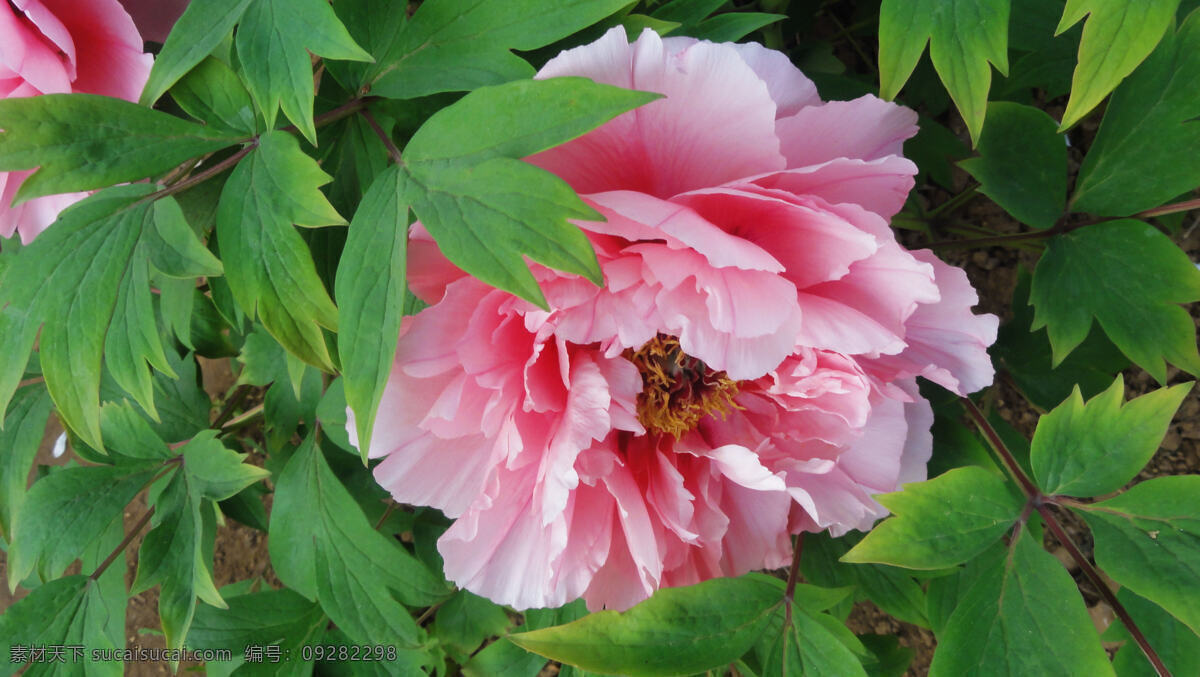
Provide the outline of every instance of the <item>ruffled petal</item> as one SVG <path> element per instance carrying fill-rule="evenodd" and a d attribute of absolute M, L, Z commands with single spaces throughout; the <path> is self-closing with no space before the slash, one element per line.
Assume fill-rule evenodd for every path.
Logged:
<path fill-rule="evenodd" d="M 851 101 L 833 101 L 803 108 L 793 115 L 779 120 L 776 127 L 781 143 L 781 150 L 791 168 L 816 165 L 835 159 L 844 158 L 868 161 L 901 154 L 903 142 L 917 133 L 917 115 L 914 110 L 867 95 Z"/>

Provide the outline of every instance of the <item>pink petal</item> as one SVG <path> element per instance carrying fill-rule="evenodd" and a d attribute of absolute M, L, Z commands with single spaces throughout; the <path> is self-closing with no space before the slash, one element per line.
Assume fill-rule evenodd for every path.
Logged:
<path fill-rule="evenodd" d="M 732 47 L 699 41 L 674 53 L 654 31 L 645 30 L 635 43 L 628 45 L 623 28 L 616 27 L 595 43 L 563 52 L 545 65 L 536 77 L 583 76 L 605 84 L 664 94 L 664 98 L 623 115 L 577 139 L 526 159 L 530 162 L 556 174 L 584 194 L 616 190 L 633 190 L 664 198 L 687 190 L 724 183 L 742 177 L 784 168 L 774 128 L 776 108 L 766 85 Z"/>
<path fill-rule="evenodd" d="M 757 177 L 752 181 L 765 188 L 774 188 L 795 194 L 816 196 L 832 204 L 850 203 L 858 205 L 888 219 L 899 212 L 913 186 L 917 168 L 910 160 L 895 156 L 889 156 L 878 160 L 835 159 L 819 165 L 790 169 Z"/>
<path fill-rule="evenodd" d="M 78 72 L 71 91 L 111 96 L 136 101 L 148 77 L 153 57 L 142 52 L 143 42 L 132 19 L 117 0 L 43 0 L 43 4 L 63 23 L 74 41 L 76 52 L 75 62 Z"/>
<path fill-rule="evenodd" d="M 71 82 L 74 77 L 74 67 L 69 57 L 60 56 L 57 50 L 73 55 L 74 47 L 64 27 L 40 3 L 30 2 L 25 15 L 14 12 L 9 2 L 0 7 L 0 76 L 7 80 L 21 80 L 38 93 L 66 93 L 71 91 Z M 25 18 L 31 14 L 43 25 L 39 27 L 33 18 Z M 9 88 L 15 93 L 16 86 Z M 56 44 L 56 38 L 63 43 Z"/>
<path fill-rule="evenodd" d="M 868 161 L 901 154 L 903 142 L 917 133 L 917 114 L 913 110 L 867 95 L 851 101 L 833 101 L 804 108 L 793 115 L 779 120 L 776 127 L 781 143 L 781 148 L 790 168 L 816 165 L 838 158 L 858 159 Z"/>
<path fill-rule="evenodd" d="M 440 300 L 449 284 L 466 276 L 466 273 L 450 262 L 441 252 L 436 243 L 423 225 L 418 222 L 411 226 L 407 251 L 407 274 L 408 288 L 420 299 L 429 304 L 434 304 Z"/>
<path fill-rule="evenodd" d="M 122 0 L 123 5 L 132 17 L 138 29 L 145 40 L 163 43 L 176 21 L 186 8 L 189 0 Z"/>

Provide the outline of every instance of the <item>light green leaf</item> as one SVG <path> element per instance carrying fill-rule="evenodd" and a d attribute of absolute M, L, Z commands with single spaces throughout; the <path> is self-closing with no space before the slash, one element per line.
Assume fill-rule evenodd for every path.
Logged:
<path fill-rule="evenodd" d="M 1159 47 L 1133 75 L 1117 89 L 1106 108 L 1104 119 L 1080 170 L 1076 191 L 1072 199 L 1072 210 L 1102 215 L 1125 216 L 1159 205 L 1200 185 L 1200 157 L 1191 150 L 1200 147 L 1200 126 L 1195 123 L 1200 114 L 1200 98 L 1195 95 L 1195 84 L 1200 77 L 1200 13 L 1193 12 L 1177 32 L 1169 31 Z M 1160 2 L 1123 3 L 1131 13 L 1145 6 L 1164 4 Z"/>
<path fill-rule="evenodd" d="M 217 501 L 227 499 L 248 486 L 269 476 L 269 472 L 262 468 L 244 463 L 247 456 L 229 449 L 216 439 L 217 430 L 207 430 L 198 435 L 180 449 L 192 489 L 205 498 Z"/>
<path fill-rule="evenodd" d="M 143 238 L 150 261 L 157 270 L 170 277 L 186 279 L 202 276 L 212 277 L 223 275 L 223 265 L 194 234 L 177 202 L 171 197 L 157 199 L 153 204 L 154 228 L 145 230 Z"/>
<path fill-rule="evenodd" d="M 548 45 L 598 21 L 627 5 L 629 0 L 512 0 L 502 3 L 485 0 L 430 0 L 423 3 L 369 77 L 373 80 L 372 94 L 393 98 L 413 98 L 441 92 L 470 90 L 529 77 L 535 72 L 530 65 L 509 51 L 513 49 L 528 51 Z"/>
<path fill-rule="evenodd" d="M 776 639 L 766 653 L 760 677 L 789 677 L 802 674 L 806 677 L 866 677 L 866 673 L 859 659 L 832 630 L 830 626 L 804 609 L 794 609 L 790 627 L 780 619 L 779 625 L 782 632 L 775 633 Z M 776 611 L 777 616 L 783 616 L 783 609 Z M 824 616 L 835 623 L 834 619 Z"/>
<path fill-rule="evenodd" d="M 1114 675 L 1074 581 L 1057 559 L 1045 551 L 1023 528 L 1008 550 L 999 549 L 976 566 L 985 568 L 959 602 L 938 639 L 938 646 L 929 673 L 930 677 L 1010 676 L 1051 675 L 1066 677 L 1101 677 Z"/>
<path fill-rule="evenodd" d="M 145 253 L 135 250 L 130 258 L 128 266 L 118 285 L 116 303 L 105 339 L 103 357 L 109 372 L 118 385 L 133 396 L 139 405 L 157 421 L 158 415 L 154 405 L 152 378 L 147 363 L 171 377 L 176 377 L 167 360 L 157 326 L 151 297 L 148 258 Z M 153 232 L 153 226 L 144 223 L 142 232 Z"/>
<path fill-rule="evenodd" d="M 350 227 L 335 284 L 335 291 L 343 318 L 339 333 L 339 350 L 346 401 L 355 413 L 358 446 L 365 464 L 377 409 L 394 360 L 405 290 L 408 217 L 408 207 L 406 199 L 407 177 L 397 166 L 391 166 L 380 175 L 364 197 Z"/>
<path fill-rule="evenodd" d="M 980 182 L 980 190 L 1021 222 L 1039 228 L 1050 228 L 1065 213 L 1068 172 L 1065 138 L 1057 133 L 1055 121 L 1038 108 L 1007 102 L 995 102 L 988 105 L 988 125 L 978 142 L 979 157 L 964 160 L 958 164 Z"/>
<path fill-rule="evenodd" d="M 16 194 L 17 203 L 40 196 L 96 189 L 149 177 L 171 169 L 185 161 L 236 143 L 244 137 L 208 128 L 119 99 L 85 94 L 52 94 L 0 100 L 0 171 L 40 168 L 22 183 Z"/>
<path fill-rule="evenodd" d="M 137 573 L 130 592 L 135 595 L 160 583 L 158 608 L 167 648 L 181 648 L 189 631 L 196 608 L 196 596 L 211 605 L 224 608 L 225 604 L 216 588 L 202 542 L 204 531 L 201 514 L 202 494 L 185 468 L 174 473 L 163 490 L 151 503 L 155 510 L 152 529 L 147 533 L 139 550 Z"/>
<path fill-rule="evenodd" d="M 1077 387 L 1068 400 L 1039 420 L 1032 442 L 1031 461 L 1034 477 L 1045 493 L 1087 497 L 1105 494 L 1118 490 L 1136 476 L 1157 450 L 1177 409 L 1192 387 L 1191 383 L 1177 385 L 1145 394 L 1123 405 L 1123 378 L 1119 375 L 1110 388 L 1085 404 Z"/>
<path fill-rule="evenodd" d="M 579 136 L 623 112 L 653 100 L 657 95 L 623 90 L 577 78 L 556 78 L 542 81 L 522 81 L 476 90 L 431 117 L 411 139 L 404 153 L 413 210 L 437 241 L 442 252 L 455 264 L 488 284 L 513 292 L 544 307 L 545 301 L 522 256 L 558 269 L 583 275 L 599 285 L 603 279 L 587 237 L 566 219 L 600 219 L 599 214 L 584 204 L 564 181 L 518 159 Z M 488 126 L 479 126 L 479 119 L 489 119 Z"/>
<path fill-rule="evenodd" d="M 28 477 L 43 437 L 51 409 L 51 401 L 44 387 L 34 384 L 18 390 L 4 415 L 3 428 L 0 432 L 0 506 L 0 536 L 7 542 L 11 542 L 26 494 Z"/>
<path fill-rule="evenodd" d="M 266 119 L 268 127 L 273 127 L 277 110 L 282 108 L 284 115 L 293 122 L 310 143 L 316 145 L 316 133 L 313 121 L 314 84 L 311 58 L 309 52 L 326 58 L 368 62 L 374 59 L 356 43 L 325 0 L 257 0 L 245 12 L 235 37 L 237 51 L 252 95 Z"/>
<path fill-rule="evenodd" d="M 509 677 L 537 677 L 546 665 L 546 658 L 525 651 L 507 638 L 501 638 L 489 644 L 469 659 L 462 667 L 463 674 L 467 677 L 492 677 L 498 675 Z M 569 666 L 564 666 L 564 671 L 560 671 L 559 675 L 566 675 L 565 670 L 570 670 Z"/>
<path fill-rule="evenodd" d="M 239 305 L 249 313 L 257 312 L 267 330 L 291 352 L 310 364 L 332 371 L 333 367 L 320 327 L 337 329 L 337 312 L 317 274 L 310 251 L 292 225 L 317 226 L 345 223 L 318 189 L 330 179 L 311 158 L 302 152 L 295 138 L 285 132 L 277 131 L 262 135 L 258 149 L 239 163 L 222 191 L 217 216 L 217 231 L 228 282 Z"/>
<path fill-rule="evenodd" d="M 0 636 L 5 638 L 0 652 L 0 677 L 7 677 L 23 667 L 25 663 L 12 660 L 16 647 L 40 647 L 82 645 L 89 649 L 116 649 L 104 631 L 107 614 L 98 583 L 83 575 L 74 575 L 55 580 L 39 587 L 0 615 Z M 87 675 L 121 675 L 121 663 L 95 663 L 88 666 Z M 82 673 L 88 654 L 78 663 L 69 663 L 64 667 L 71 666 Z M 52 665 L 36 665 L 24 674 L 34 674 Z"/>
<path fill-rule="evenodd" d="M 8 574 L 10 591 L 36 569 L 43 581 L 60 576 L 66 566 L 76 559 L 90 543 L 101 536 L 106 526 L 121 514 L 125 507 L 149 481 L 159 463 L 148 462 L 120 467 L 97 466 L 67 468 L 52 473 L 33 484 L 25 498 L 8 553 Z"/>
<path fill-rule="evenodd" d="M 177 81 L 212 52 L 215 47 L 227 36 L 253 0 L 190 0 L 181 16 L 177 20 L 155 60 L 147 83 L 140 97 L 140 104 L 151 105 Z"/>
<path fill-rule="evenodd" d="M 414 649 L 422 634 L 402 605 L 393 599 L 389 590 L 395 591 L 404 603 L 423 607 L 445 598 L 450 592 L 442 581 L 399 545 L 373 529 L 360 508 L 331 470 L 310 436 L 294 455 L 278 478 L 271 517 L 269 546 L 273 567 L 282 581 L 308 598 L 317 598 L 335 623 L 358 641 L 387 643 L 380 633 L 393 632 L 391 638 Z"/>
<path fill-rule="evenodd" d="M 1110 339 L 1123 353 L 1162 383 L 1167 379 L 1164 360 L 1200 376 L 1200 356 L 1197 351 L 1194 325 L 1187 311 L 1177 305 L 1200 300 L 1200 273 L 1185 254 L 1162 233 L 1141 221 L 1117 220 L 1084 228 L 1053 238 L 1035 269 L 1030 300 L 1036 308 L 1033 329 L 1047 327 L 1056 366 L 1087 336 L 1094 316 Z"/>
<path fill-rule="evenodd" d="M 773 613 L 783 603 L 778 589 L 754 577 L 712 579 L 694 586 L 660 589 L 647 600 L 624 612 L 601 611 L 564 625 L 510 635 L 511 641 L 526 650 L 591 671 L 613 674 L 644 675 L 689 675 L 726 664 L 741 656 L 755 641 Z"/>
<path fill-rule="evenodd" d="M 1022 509 L 1022 502 L 1001 478 L 977 465 L 952 470 L 932 480 L 906 485 L 903 491 L 874 496 L 895 515 L 876 526 L 862 541 L 841 558 L 843 562 L 888 564 L 913 569 L 938 569 L 962 563 L 986 549 L 1015 523 Z"/>
<path fill-rule="evenodd" d="M 1089 14 L 1080 43 L 1079 62 L 1072 77 L 1071 94 L 1059 129 L 1065 130 L 1084 117 L 1150 54 L 1172 22 L 1179 0 L 1140 0 L 1134 3 L 1123 0 L 1068 0 L 1055 34 L 1060 34 Z"/>
<path fill-rule="evenodd" d="M 101 408 L 100 423 L 103 436 L 110 441 L 109 448 L 118 462 L 122 462 L 121 456 L 133 459 L 164 461 L 174 456 L 168 446 L 151 427 L 147 420 L 141 416 L 132 404 L 127 401 L 105 403 Z"/>
<path fill-rule="evenodd" d="M 1077 509 L 1094 532 L 1096 564 L 1117 583 L 1158 604 L 1200 635 L 1200 474 L 1155 478 L 1141 483 L 1111 499 Z"/>
<path fill-rule="evenodd" d="M 252 135 L 258 130 L 253 101 L 241 81 L 230 67 L 214 57 L 207 57 L 171 89 L 171 96 L 187 114 L 208 126 L 236 134 Z"/>
<path fill-rule="evenodd" d="M 1011 0 L 884 0 L 880 10 L 879 41 L 880 96 L 888 101 L 897 95 L 913 71 L 928 41 L 933 64 L 966 123 L 973 140 L 978 143 L 984 124 L 987 96 L 991 80 L 990 62 L 1003 74 L 1007 74 L 1007 33 Z"/>

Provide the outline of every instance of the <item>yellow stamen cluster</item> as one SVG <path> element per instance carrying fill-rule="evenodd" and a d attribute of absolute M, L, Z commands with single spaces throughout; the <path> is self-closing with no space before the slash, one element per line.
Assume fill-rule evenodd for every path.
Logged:
<path fill-rule="evenodd" d="M 628 350 L 623 355 L 637 367 L 643 378 L 643 391 L 637 397 L 638 419 L 648 431 L 671 434 L 677 438 L 694 429 L 705 416 L 716 413 L 723 418 L 733 409 L 742 408 L 733 400 L 739 390 L 738 382 L 729 378 L 724 371 L 713 371 L 701 361 L 684 353 L 677 338 L 660 334 L 636 351 Z"/>

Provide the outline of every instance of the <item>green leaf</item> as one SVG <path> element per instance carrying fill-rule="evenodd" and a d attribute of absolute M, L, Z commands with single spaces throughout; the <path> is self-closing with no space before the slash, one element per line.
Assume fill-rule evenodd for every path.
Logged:
<path fill-rule="evenodd" d="M 16 647 L 43 647 L 78 645 L 86 647 L 86 652 L 80 661 L 67 663 L 63 668 L 71 674 L 106 675 L 121 675 L 121 663 L 92 663 L 85 665 L 92 649 L 116 649 L 104 631 L 107 613 L 98 583 L 83 575 L 75 575 L 55 580 L 39 587 L 9 608 L 0 618 L 0 636 L 5 638 L 0 655 L 0 677 L 7 677 L 23 667 L 24 661 L 13 661 Z M 24 674 L 35 674 L 51 665 L 36 665 Z M 71 654 L 68 650 L 65 655 L 71 662 Z"/>
<path fill-rule="evenodd" d="M 726 0 L 670 0 L 654 10 L 653 16 L 658 19 L 677 22 L 689 27 L 699 23 L 723 5 Z"/>
<path fill-rule="evenodd" d="M 1090 226 L 1052 239 L 1035 270 L 1030 298 L 1036 309 L 1032 329 L 1048 328 L 1055 366 L 1086 338 L 1094 316 L 1118 349 L 1162 383 L 1167 379 L 1164 360 L 1200 376 L 1200 356 L 1197 352 L 1195 327 L 1187 311 L 1177 305 L 1200 299 L 1200 273 L 1181 250 L 1160 232 L 1143 222 L 1125 219 Z"/>
<path fill-rule="evenodd" d="M 257 130 L 257 122 L 252 99 L 240 80 L 230 67 L 214 57 L 207 57 L 171 89 L 172 97 L 187 114 L 211 127 L 236 134 L 253 135 Z"/>
<path fill-rule="evenodd" d="M 405 289 L 408 216 L 406 175 L 396 166 L 391 166 L 380 175 L 364 197 L 352 221 L 336 278 L 335 291 L 343 318 L 339 332 L 339 350 L 346 401 L 354 412 L 358 446 L 365 464 L 377 409 L 394 360 Z"/>
<path fill-rule="evenodd" d="M 1200 635 L 1200 474 L 1155 478 L 1141 483 L 1112 499 L 1079 508 L 1079 512 L 1094 532 L 1096 564 L 1117 583 L 1158 604 Z"/>
<path fill-rule="evenodd" d="M 155 60 L 147 83 L 140 97 L 140 104 L 151 105 L 165 92 L 191 69 L 205 59 L 230 32 L 253 0 L 191 0 L 182 14 L 177 20 Z"/>
<path fill-rule="evenodd" d="M 907 674 L 915 654 L 914 650 L 906 646 L 901 646 L 896 635 L 883 635 L 867 634 L 857 636 L 871 652 L 874 660 L 865 662 L 864 667 L 870 677 L 903 677 Z"/>
<path fill-rule="evenodd" d="M 1118 600 L 1126 609 L 1144 636 L 1150 638 L 1151 645 L 1172 675 L 1191 675 L 1200 674 L 1200 637 L 1152 602 L 1130 592 L 1128 588 L 1122 588 L 1117 592 Z M 1124 645 L 1117 653 L 1113 660 L 1114 670 L 1122 677 L 1156 677 L 1156 673 L 1139 646 L 1135 643 L 1123 624 L 1114 621 L 1101 639 L 1108 641 L 1124 641 Z"/>
<path fill-rule="evenodd" d="M 1105 494 L 1118 490 L 1136 476 L 1157 450 L 1176 411 L 1192 387 L 1191 383 L 1181 384 L 1142 395 L 1123 406 L 1123 378 L 1119 375 L 1109 389 L 1084 404 L 1078 387 L 1067 400 L 1039 420 L 1032 442 L 1031 461 L 1035 479 L 1045 493 L 1087 497 Z"/>
<path fill-rule="evenodd" d="M 7 542 L 11 542 L 25 499 L 28 477 L 44 435 L 51 408 L 51 402 L 45 389 L 35 384 L 18 389 L 4 416 L 3 428 L 0 432 L 0 506 L 0 536 Z"/>
<path fill-rule="evenodd" d="M 316 133 L 313 118 L 314 86 L 312 64 L 309 52 L 326 58 L 368 62 L 374 59 L 356 43 L 325 0 L 257 0 L 245 11 L 235 37 L 238 54 L 252 95 L 266 119 L 267 127 L 273 127 L 277 110 L 282 108 L 284 114 L 312 144 L 316 145 Z"/>
<path fill-rule="evenodd" d="M 546 658 L 527 652 L 507 638 L 501 638 L 489 644 L 469 659 L 462 667 L 462 673 L 467 677 L 492 677 L 498 675 L 509 677 L 537 677 L 546 665 Z M 559 675 L 564 675 L 569 666 L 564 666 L 564 671 L 560 671 Z"/>
<path fill-rule="evenodd" d="M 1177 32 L 1169 31 L 1159 47 L 1133 75 L 1117 89 L 1106 108 L 1104 119 L 1080 170 L 1076 191 L 1072 199 L 1072 210 L 1102 215 L 1124 216 L 1159 205 L 1200 185 L 1200 158 L 1191 150 L 1200 145 L 1200 127 L 1195 123 L 1200 111 L 1200 100 L 1195 95 L 1195 83 L 1200 76 L 1200 13 L 1192 13 Z M 1129 3 L 1127 11 L 1136 12 L 1147 6 L 1164 4 L 1159 2 Z"/>
<path fill-rule="evenodd" d="M 1011 319 L 1000 328 L 998 340 L 989 351 L 1011 376 L 1022 393 L 1034 406 L 1043 411 L 1051 409 L 1066 399 L 1077 385 L 1085 397 L 1090 397 L 1102 391 L 1110 385 L 1116 373 L 1129 366 L 1129 361 L 1108 339 L 1100 327 L 1093 326 L 1086 339 L 1056 366 L 1052 368 L 1052 349 L 1045 329 L 1031 332 L 1034 310 L 1029 304 L 1032 276 L 1023 267 L 1018 273 L 1018 281 L 1013 293 Z M 938 436 L 935 432 L 935 451 Z"/>
<path fill-rule="evenodd" d="M 526 650 L 591 671 L 613 674 L 644 675 L 689 675 L 729 663 L 743 654 L 757 638 L 772 614 L 783 603 L 778 589 L 755 578 L 715 578 L 694 586 L 660 589 L 647 600 L 624 612 L 601 611 L 564 625 L 510 635 L 511 641 Z"/>
<path fill-rule="evenodd" d="M 216 589 L 203 544 L 202 494 L 189 473 L 185 469 L 174 473 L 163 490 L 151 503 L 155 510 L 152 529 L 147 533 L 139 550 L 137 573 L 130 592 L 135 595 L 160 583 L 158 608 L 167 648 L 181 648 L 188 634 L 196 608 L 197 595 L 210 605 L 224 607 L 225 603 Z"/>
<path fill-rule="evenodd" d="M 983 128 L 988 91 L 991 80 L 990 62 L 1003 74 L 1008 73 L 1007 36 L 1010 0 L 884 0 L 880 10 L 879 31 L 880 96 L 889 100 L 895 97 L 913 72 L 928 41 L 933 64 L 966 123 L 973 140 L 978 143 Z"/>
<path fill-rule="evenodd" d="M 393 0 L 334 0 L 333 7 L 354 40 L 375 58 L 373 63 L 333 61 L 327 63 L 325 68 L 349 91 L 359 91 L 371 81 L 382 69 L 386 57 L 402 37 L 407 19 L 406 11 L 396 11 Z"/>
<path fill-rule="evenodd" d="M 211 277 L 223 275 L 223 265 L 196 236 L 184 217 L 183 211 L 172 197 L 157 199 L 153 204 L 153 217 L 154 227 L 146 229 L 142 236 L 151 264 L 163 274 L 174 278 L 189 279 L 201 276 Z"/>
<path fill-rule="evenodd" d="M 186 645 L 194 649 L 229 649 L 236 656 L 249 645 L 263 646 L 278 645 L 283 649 L 297 650 L 308 641 L 317 640 L 328 621 L 320 606 L 287 588 L 226 597 L 226 609 L 204 605 L 197 608 Z M 298 652 L 293 655 L 293 661 L 300 658 Z"/>
<path fill-rule="evenodd" d="M 22 183 L 16 194 L 15 203 L 46 195 L 91 190 L 141 179 L 169 170 L 185 161 L 236 143 L 242 137 L 202 126 L 120 99 L 84 94 L 52 94 L 0 100 L 0 171 L 39 168 Z"/>
<path fill-rule="evenodd" d="M 466 590 L 460 590 L 439 607 L 434 625 L 434 631 L 440 642 L 451 646 L 467 655 L 471 655 L 487 638 L 504 634 L 513 623 L 503 608 Z"/>
<path fill-rule="evenodd" d="M 730 12 L 717 15 L 701 22 L 686 32 L 689 36 L 714 42 L 732 42 L 740 40 L 757 30 L 787 18 L 787 15 L 781 14 L 753 12 Z"/>
<path fill-rule="evenodd" d="M 228 282 L 239 305 L 249 313 L 257 312 L 267 330 L 288 350 L 310 364 L 331 371 L 333 367 L 321 328 L 337 329 L 337 311 L 318 276 L 310 252 L 293 225 L 320 226 L 345 223 L 318 189 L 330 179 L 299 147 L 297 140 L 286 132 L 276 131 L 262 135 L 258 149 L 239 163 L 222 191 L 217 216 L 217 231 Z"/>
<path fill-rule="evenodd" d="M 120 467 L 97 466 L 68 468 L 56 471 L 34 483 L 26 496 L 8 553 L 8 574 L 10 591 L 36 569 L 42 580 L 56 578 L 93 541 L 101 536 L 106 526 L 121 514 L 125 507 L 149 481 L 159 463 L 149 462 Z"/>
<path fill-rule="evenodd" d="M 977 564 L 984 569 L 959 602 L 938 639 L 938 648 L 930 668 L 930 677 L 1059 675 L 1065 677 L 1101 677 L 1114 674 L 1074 582 L 1058 560 L 1041 548 L 1025 530 L 1020 530 L 1014 544 Z"/>
<path fill-rule="evenodd" d="M 110 450 L 116 461 L 121 462 L 121 456 L 131 459 L 163 461 L 174 456 L 167 445 L 135 408 L 132 404 L 127 401 L 105 403 L 101 409 L 100 420 L 102 432 L 105 438 L 110 440 Z"/>
<path fill-rule="evenodd" d="M 209 430 L 198 435 L 180 450 L 184 460 L 184 468 L 194 491 L 208 499 L 220 501 L 230 497 L 252 484 L 270 476 L 268 471 L 244 462 L 247 456 L 226 448 L 216 437 L 217 431 Z"/>
<path fill-rule="evenodd" d="M 464 91 L 530 77 L 535 71 L 528 63 L 511 53 L 511 49 L 526 51 L 545 46 L 609 16 L 628 4 L 628 0 L 510 0 L 500 3 L 483 0 L 430 0 L 422 4 L 371 75 L 373 94 L 393 98 L 413 98 L 446 91 Z"/>
<path fill-rule="evenodd" d="M 317 598 L 336 624 L 359 642 L 400 643 L 414 649 L 421 634 L 406 610 L 392 598 L 389 590 L 395 591 L 404 603 L 425 607 L 444 598 L 450 592 L 443 582 L 398 544 L 374 530 L 345 487 L 336 479 L 310 435 L 279 475 L 271 515 L 269 547 L 273 566 L 280 580 L 307 597 Z"/>
<path fill-rule="evenodd" d="M 1079 62 L 1072 79 L 1071 94 L 1059 130 L 1065 130 L 1084 117 L 1150 54 L 1172 22 L 1179 0 L 1142 0 L 1138 2 L 1127 2 L 1123 0 L 1068 0 L 1055 34 L 1060 34 L 1089 14 L 1080 43 Z"/>
<path fill-rule="evenodd" d="M 833 540 L 826 534 L 810 534 L 805 537 L 802 570 L 806 579 L 824 586 L 855 586 L 883 611 L 905 622 L 928 628 L 930 623 L 926 615 L 926 598 L 921 586 L 903 570 L 888 566 L 868 564 L 849 564 L 838 561 L 858 539 L 853 533 Z M 837 590 L 854 589 L 837 587 Z M 807 607 L 812 611 L 823 610 Z"/>
<path fill-rule="evenodd" d="M 519 159 L 579 136 L 619 114 L 653 100 L 659 95 L 628 91 L 578 78 L 556 78 L 542 81 L 524 81 L 478 89 L 432 116 L 411 139 L 404 154 L 413 208 L 449 260 L 480 280 L 544 306 L 544 299 L 522 256 L 527 256 L 545 265 L 585 276 L 598 285 L 603 279 L 589 241 L 567 218 L 598 220 L 600 215 L 584 204 L 565 182 Z M 489 120 L 488 126 L 479 125 L 481 119 Z"/>
<path fill-rule="evenodd" d="M 760 677 L 789 677 L 802 674 L 806 677 L 866 677 L 866 673 L 859 659 L 826 624 L 803 609 L 793 609 L 791 626 L 781 622 L 782 631 L 766 654 Z M 776 615 L 782 615 L 783 611 L 779 610 Z"/>
<path fill-rule="evenodd" d="M 979 157 L 961 161 L 959 165 L 981 183 L 980 190 L 1021 222 L 1039 228 L 1050 228 L 1065 212 L 1068 176 L 1065 138 L 1056 131 L 1057 126 L 1053 119 L 1039 109 L 1014 103 L 995 102 L 988 105 L 989 124 L 978 141 Z"/>
<path fill-rule="evenodd" d="M 991 472 L 976 465 L 952 470 L 934 479 L 906 485 L 904 491 L 874 496 L 895 515 L 876 526 L 862 541 L 841 558 L 843 562 L 888 564 L 913 569 L 938 569 L 960 564 L 986 549 L 1015 523 L 1020 514 L 1023 503 L 1003 480 Z"/>

